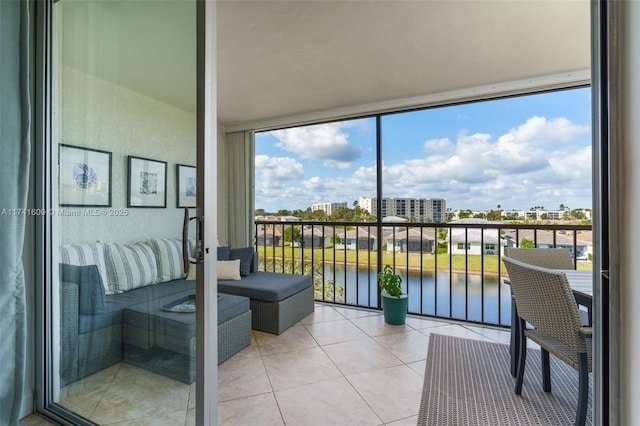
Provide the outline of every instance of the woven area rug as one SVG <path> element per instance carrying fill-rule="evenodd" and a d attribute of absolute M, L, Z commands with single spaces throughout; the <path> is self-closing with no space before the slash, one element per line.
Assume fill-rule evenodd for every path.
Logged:
<path fill-rule="evenodd" d="M 459 338 L 435 334 L 430 336 L 418 425 L 574 425 L 578 390 L 578 372 L 551 355 L 551 373 L 552 393 L 545 393 L 542 389 L 541 358 L 540 350 L 528 349 L 522 396 L 515 395 L 513 391 L 515 380 L 510 373 L 510 358 L 508 345 Z M 589 405 L 586 425 L 592 425 L 592 374 L 589 385 Z"/>

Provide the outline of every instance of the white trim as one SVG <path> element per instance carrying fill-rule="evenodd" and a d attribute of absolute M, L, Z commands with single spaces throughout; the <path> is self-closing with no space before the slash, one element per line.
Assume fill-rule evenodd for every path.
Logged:
<path fill-rule="evenodd" d="M 340 120 L 375 114 L 396 112 L 409 109 L 422 108 L 492 98 L 518 95 L 538 91 L 567 88 L 591 84 L 591 69 L 584 69 L 569 72 L 481 86 L 393 100 L 376 102 L 353 106 L 298 114 L 267 119 L 227 125 L 225 130 L 229 133 L 248 130 L 255 130 L 259 131 L 312 124 L 322 122 Z"/>
<path fill-rule="evenodd" d="M 204 264 L 198 265 L 196 271 L 196 287 L 197 301 L 196 324 L 197 347 L 196 367 L 197 371 L 196 388 L 196 426 L 217 426 L 218 415 L 217 402 L 218 398 L 217 305 L 217 286 L 208 284 L 215 281 L 217 273 L 216 249 L 217 233 L 217 134 L 217 87 L 216 68 L 217 42 L 216 31 L 217 25 L 216 0 L 207 0 L 204 4 L 205 23 L 204 46 L 204 112 L 198 111 L 198 114 L 204 114 L 204 127 L 203 146 L 198 146 L 198 203 L 197 214 L 205 217 L 204 236 Z"/>

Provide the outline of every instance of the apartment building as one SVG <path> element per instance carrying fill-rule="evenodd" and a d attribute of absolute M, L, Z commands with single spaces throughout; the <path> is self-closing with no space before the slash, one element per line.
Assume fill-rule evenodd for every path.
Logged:
<path fill-rule="evenodd" d="M 410 221 L 423 222 L 446 223 L 446 200 L 441 198 L 436 198 L 432 199 L 426 198 L 390 198 L 386 197 L 382 199 L 382 217 L 395 216 L 405 217 Z M 377 215 L 377 197 L 360 197 L 359 202 L 360 207 L 373 215 Z"/>
<path fill-rule="evenodd" d="M 313 212 L 314 211 L 323 211 L 329 216 L 335 213 L 338 209 L 343 208 L 347 208 L 347 202 L 336 202 L 332 203 L 328 202 L 329 203 L 323 203 L 313 204 L 311 208 Z"/>

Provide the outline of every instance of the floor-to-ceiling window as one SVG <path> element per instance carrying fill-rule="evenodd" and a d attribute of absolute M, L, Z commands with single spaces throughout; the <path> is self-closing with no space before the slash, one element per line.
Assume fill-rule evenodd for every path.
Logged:
<path fill-rule="evenodd" d="M 495 224 L 520 224 L 561 226 L 565 224 L 590 224 L 592 195 L 591 164 L 590 88 L 584 87 L 444 106 L 385 115 L 381 117 L 382 163 L 382 192 L 390 207 L 389 216 L 394 215 L 408 223 L 442 223 L 442 227 L 422 228 L 422 235 L 405 235 L 411 231 L 400 228 L 389 238 L 395 242 L 397 257 L 411 266 L 404 276 L 405 282 L 422 282 L 409 287 L 410 309 L 432 315 L 472 321 L 504 324 L 508 322 L 509 289 L 497 279 L 501 249 L 515 235 L 512 230 L 491 228 Z M 564 230 L 554 236 L 548 229 L 535 231 L 520 230 L 517 236 L 539 247 L 551 246 L 573 248 L 573 232 Z M 575 231 L 579 267 L 590 268 L 591 232 Z M 411 241 L 424 247 L 430 240 L 437 242 L 437 267 L 433 254 L 419 256 L 419 252 L 430 253 L 429 247 L 418 250 L 410 245 Z M 446 228 L 445 223 L 476 226 L 487 225 L 486 229 Z M 426 273 L 418 277 L 419 268 Z"/>
<path fill-rule="evenodd" d="M 307 257 L 309 262 L 282 262 L 282 267 L 300 272 L 313 264 L 316 288 L 316 299 L 320 299 L 366 306 L 376 303 L 377 293 L 363 284 L 361 289 L 346 287 L 348 271 L 324 265 L 325 256 L 319 253 L 323 247 L 332 247 L 331 253 L 327 252 L 327 256 L 343 256 L 348 247 L 359 241 L 361 246 L 375 234 L 375 212 L 370 211 L 377 197 L 376 189 L 377 163 L 375 118 L 363 118 L 302 127 L 290 128 L 256 134 L 255 181 L 255 218 L 268 220 L 277 218 L 319 222 L 319 226 L 297 226 L 293 224 L 283 227 L 267 225 L 257 228 L 256 235 L 258 249 L 265 259 L 271 255 L 264 247 L 283 243 L 292 246 L 292 256 Z M 333 227 L 321 227 L 321 222 L 334 220 L 349 222 L 370 222 L 361 226 L 348 225 Z M 357 261 L 375 267 L 375 258 L 363 255 Z M 266 269 L 278 270 L 280 265 L 267 261 Z"/>
<path fill-rule="evenodd" d="M 196 350 L 195 267 L 184 263 L 184 257 L 198 258 L 193 230 L 183 239 L 184 208 L 194 215 L 196 204 L 197 119 L 196 108 L 196 1 L 129 1 L 107 2 L 61 0 L 52 4 L 51 85 L 51 171 L 50 248 L 49 315 L 51 368 L 48 385 L 59 412 L 101 424 L 128 422 L 175 424 L 194 423 L 195 415 Z"/>
<path fill-rule="evenodd" d="M 282 263 L 315 275 L 317 299 L 378 308 L 376 275 L 381 265 L 392 264 L 401 271 L 411 313 L 502 325 L 510 324 L 510 292 L 500 281 L 502 247 L 508 244 L 562 247 L 574 250 L 578 269 L 591 269 L 593 246 L 590 228 L 592 199 L 591 164 L 591 106 L 589 86 L 573 88 L 388 113 L 358 119 L 259 132 L 255 135 L 255 207 L 257 247 L 268 268 L 273 268 L 279 255 Z M 539 230 L 512 230 L 508 225 L 538 226 Z M 581 226 L 567 231 L 557 226 Z M 321 242 L 311 245 L 311 234 Z"/>

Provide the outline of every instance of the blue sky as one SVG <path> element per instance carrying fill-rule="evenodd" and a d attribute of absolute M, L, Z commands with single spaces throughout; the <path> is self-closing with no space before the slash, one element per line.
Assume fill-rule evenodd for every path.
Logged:
<path fill-rule="evenodd" d="M 535 95 L 386 115 L 382 120 L 383 195 L 390 197 L 444 198 L 451 209 L 495 209 L 499 203 L 503 209 L 528 209 L 534 205 L 556 210 L 561 203 L 572 208 L 591 208 L 591 141 L 590 88 L 582 88 Z M 375 196 L 376 169 L 375 134 L 375 118 L 364 118 L 342 122 L 294 128 L 256 134 L 256 207 L 269 211 L 305 209 L 315 203 L 345 201 L 350 205 L 361 196 Z"/>

